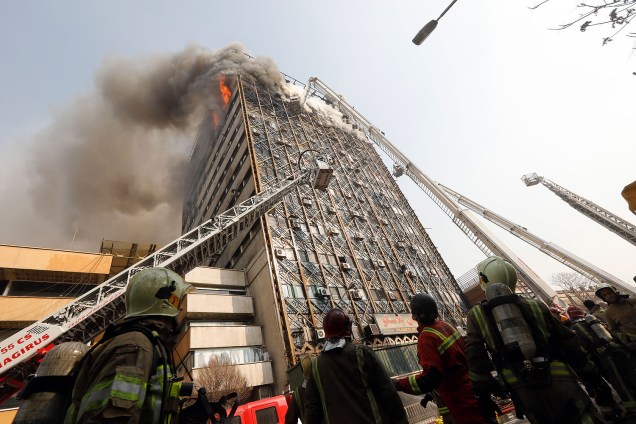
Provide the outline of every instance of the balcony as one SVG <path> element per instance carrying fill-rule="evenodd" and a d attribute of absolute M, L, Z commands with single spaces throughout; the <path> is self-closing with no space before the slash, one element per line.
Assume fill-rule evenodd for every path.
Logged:
<path fill-rule="evenodd" d="M 246 285 L 245 273 L 243 271 L 205 267 L 197 267 L 185 275 L 185 280 L 197 287 L 201 287 L 221 289 L 232 290 L 244 290 Z"/>
<path fill-rule="evenodd" d="M 245 296 L 217 295 L 211 294 L 192 293 L 187 296 L 187 318 L 191 320 L 200 320 L 204 319 L 215 320 L 234 320 L 239 321 L 253 317 L 254 313 L 253 301 L 251 297 Z"/>

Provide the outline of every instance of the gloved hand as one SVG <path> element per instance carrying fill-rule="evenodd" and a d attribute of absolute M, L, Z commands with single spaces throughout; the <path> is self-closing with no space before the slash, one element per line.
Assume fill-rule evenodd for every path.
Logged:
<path fill-rule="evenodd" d="M 420 404 L 425 409 L 428 403 L 429 402 L 434 400 L 434 399 L 433 395 L 430 393 L 428 393 L 421 399 Z"/>

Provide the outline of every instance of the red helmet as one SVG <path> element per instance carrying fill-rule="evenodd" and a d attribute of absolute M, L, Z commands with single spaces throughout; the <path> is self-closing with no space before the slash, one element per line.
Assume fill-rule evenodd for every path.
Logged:
<path fill-rule="evenodd" d="M 325 338 L 339 338 L 351 336 L 351 329 L 352 323 L 348 315 L 340 309 L 334 308 L 327 312 L 323 320 L 323 324 L 325 332 Z"/>
<path fill-rule="evenodd" d="M 580 308 L 576 306 L 571 306 L 567 308 L 567 313 L 570 318 L 570 319 L 581 318 L 585 316 L 585 315 L 584 311 Z"/>

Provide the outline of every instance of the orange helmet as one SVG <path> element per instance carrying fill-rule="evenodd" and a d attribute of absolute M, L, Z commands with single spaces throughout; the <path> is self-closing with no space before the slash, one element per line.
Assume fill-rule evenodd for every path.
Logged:
<path fill-rule="evenodd" d="M 332 338 L 339 338 L 351 336 L 351 331 L 352 323 L 348 315 L 340 309 L 334 308 L 327 312 L 323 320 L 323 324 L 325 332 L 325 338 L 329 339 Z"/>

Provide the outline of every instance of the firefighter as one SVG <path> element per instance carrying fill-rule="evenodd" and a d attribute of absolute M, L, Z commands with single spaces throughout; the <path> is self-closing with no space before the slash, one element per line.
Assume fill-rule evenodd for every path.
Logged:
<path fill-rule="evenodd" d="M 597 287 L 595 295 L 607 303 L 607 307 L 605 310 L 605 317 L 608 328 L 613 334 L 633 352 L 636 352 L 636 309 L 634 305 L 636 305 L 636 299 L 633 299 L 626 295 L 622 295 L 613 287 L 606 284 L 602 284 Z"/>
<path fill-rule="evenodd" d="M 350 343 L 352 322 L 347 314 L 340 309 L 334 308 L 325 315 L 323 322 L 326 340 L 322 351 L 318 357 L 314 359 L 307 384 L 305 404 L 305 418 L 307 424 L 383 424 L 404 424 L 408 422 L 405 410 L 398 394 L 391 380 L 372 349 L 366 346 Z"/>
<path fill-rule="evenodd" d="M 611 404 L 611 390 L 602 380 L 593 364 L 582 350 L 575 334 L 565 328 L 550 312 L 544 304 L 532 299 L 526 299 L 513 294 L 518 277 L 513 266 L 499 257 L 493 256 L 477 264 L 481 287 L 486 293 L 486 299 L 469 311 L 467 318 L 466 352 L 474 390 L 482 395 L 504 388 L 509 392 L 519 417 L 523 415 L 532 423 L 548 424 L 585 423 L 598 423 L 604 421 L 588 396 L 578 383 L 570 368 L 571 366 L 585 382 L 586 386 L 595 389 L 597 403 Z M 497 375 L 499 384 L 492 380 L 493 370 Z"/>
<path fill-rule="evenodd" d="M 636 366 L 630 353 L 621 343 L 617 342 L 607 330 L 602 322 L 592 315 L 586 315 L 582 309 L 576 306 L 570 306 L 567 311 L 572 323 L 570 329 L 576 333 L 584 349 L 588 352 L 603 376 L 612 386 L 621 398 L 622 404 L 628 416 L 636 417 Z"/>
<path fill-rule="evenodd" d="M 176 378 L 172 356 L 175 338 L 185 312 L 183 301 L 190 288 L 179 275 L 165 268 L 147 268 L 134 275 L 126 288 L 125 297 L 126 314 L 122 323 L 108 327 L 104 336 L 107 340 L 84 357 L 72 392 L 72 403 L 67 412 L 65 423 L 105 423 L 112 422 L 133 424 L 142 422 L 156 424 L 174 422 L 178 413 L 180 384 Z"/>
<path fill-rule="evenodd" d="M 288 409 L 285 418 L 285 424 L 297 424 L 299 420 L 303 423 L 305 423 L 304 413 L 305 393 L 309 376 L 311 372 L 311 366 L 312 360 L 310 356 L 306 356 L 301 359 L 301 368 L 303 373 L 304 379 L 303 383 L 293 392 L 290 400 L 288 403 Z"/>
<path fill-rule="evenodd" d="M 418 374 L 396 381 L 396 388 L 400 391 L 415 395 L 427 394 L 435 389 L 457 424 L 477 424 L 493 422 L 495 414 L 493 404 L 489 394 L 485 400 L 490 408 L 487 415 L 491 417 L 491 422 L 484 418 L 472 389 L 468 373 L 468 367 L 464 350 L 465 343 L 458 330 L 445 322 L 438 319 L 438 310 L 436 302 L 430 294 L 420 293 L 412 297 L 410 305 L 413 319 L 418 322 L 418 360 L 423 370 Z"/>
<path fill-rule="evenodd" d="M 584 305 L 587 309 L 589 313 L 604 323 L 606 323 L 605 312 L 605 311 L 601 306 L 590 299 L 586 299 L 583 303 Z"/>

